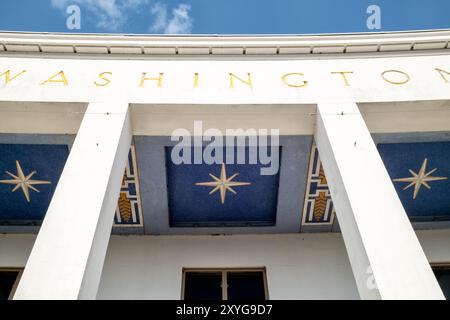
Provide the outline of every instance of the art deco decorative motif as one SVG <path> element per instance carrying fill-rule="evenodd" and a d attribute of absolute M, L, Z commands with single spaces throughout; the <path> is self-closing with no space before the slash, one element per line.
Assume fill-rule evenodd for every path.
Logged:
<path fill-rule="evenodd" d="M 139 180 L 136 160 L 135 147 L 131 145 L 128 160 L 124 174 L 114 221 L 114 227 L 125 227 L 129 226 L 134 227 L 139 227 L 143 226 L 141 203 L 139 185 Z"/>
<path fill-rule="evenodd" d="M 436 168 L 426 173 L 426 169 L 428 160 L 429 159 L 425 158 L 420 169 L 418 173 L 417 173 L 410 169 L 408 170 L 412 176 L 403 178 L 393 179 L 394 182 L 410 182 L 407 186 L 402 189 L 406 190 L 413 186 L 414 188 L 413 199 L 416 199 L 419 193 L 421 187 L 424 186 L 429 189 L 432 187 L 427 183 L 432 181 L 447 180 L 447 177 L 442 177 L 430 176 L 438 169 Z"/>
<path fill-rule="evenodd" d="M 240 174 L 236 173 L 231 176 L 227 178 L 225 163 L 222 163 L 221 168 L 220 178 L 218 178 L 209 172 L 209 176 L 215 180 L 208 182 L 203 182 L 195 183 L 195 185 L 200 186 L 215 187 L 209 192 L 210 196 L 219 190 L 220 192 L 221 205 L 225 203 L 226 193 L 228 190 L 234 194 L 238 193 L 231 187 L 243 186 L 247 186 L 252 183 L 246 182 L 241 182 L 233 181 L 234 178 Z"/>
<path fill-rule="evenodd" d="M 27 202 L 30 202 L 30 194 L 29 189 L 30 189 L 36 192 L 41 192 L 32 185 L 36 185 L 51 184 L 51 181 L 35 180 L 30 179 L 38 172 L 32 171 L 29 175 L 25 175 L 19 161 L 16 159 L 16 169 L 17 175 L 12 174 L 8 171 L 5 173 L 13 178 L 9 180 L 0 180 L 0 184 L 10 184 L 16 186 L 10 191 L 14 192 L 18 189 L 21 188 Z"/>
<path fill-rule="evenodd" d="M 333 224 L 335 213 L 330 193 L 324 171 L 318 153 L 317 147 L 313 144 L 311 152 L 310 163 L 308 173 L 308 178 L 303 213 L 302 225 L 329 225 Z"/>

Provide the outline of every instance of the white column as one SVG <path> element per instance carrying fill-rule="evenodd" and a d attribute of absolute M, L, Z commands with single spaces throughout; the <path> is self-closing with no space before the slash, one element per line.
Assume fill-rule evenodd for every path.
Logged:
<path fill-rule="evenodd" d="M 109 239 L 121 184 L 132 137 L 127 103 L 91 103 L 88 107 L 60 179 L 13 299 L 95 299 L 97 292 Z"/>
<path fill-rule="evenodd" d="M 413 229 L 365 123 L 355 103 L 318 104 L 318 113 L 316 123 L 315 139 L 324 168 L 348 254 L 361 299 L 445 299 Z"/>

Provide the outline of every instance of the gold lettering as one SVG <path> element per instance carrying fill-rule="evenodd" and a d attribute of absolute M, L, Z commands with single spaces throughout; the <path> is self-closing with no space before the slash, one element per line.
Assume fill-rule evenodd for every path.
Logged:
<path fill-rule="evenodd" d="M 234 79 L 236 79 L 240 81 L 245 84 L 251 88 L 252 88 L 252 83 L 251 74 L 249 73 L 247 73 L 247 81 L 246 81 L 241 78 L 237 76 L 232 73 L 229 73 L 230 79 L 230 88 L 234 89 L 233 88 L 235 87 L 234 83 Z"/>
<path fill-rule="evenodd" d="M 344 82 L 345 86 L 350 86 L 349 79 L 348 81 L 347 74 L 352 74 L 355 72 L 349 71 L 339 71 L 337 72 L 331 72 L 331 74 L 340 74 Z"/>
<path fill-rule="evenodd" d="M 162 87 L 163 77 L 164 73 L 162 72 L 159 73 L 159 77 L 155 78 L 148 78 L 146 77 L 147 73 L 145 72 L 142 73 L 141 81 L 139 86 L 142 87 L 144 87 L 144 84 L 146 80 L 152 80 L 157 81 L 157 87 Z"/>
<path fill-rule="evenodd" d="M 107 86 L 111 81 L 110 79 L 105 77 L 105 75 L 112 75 L 112 72 L 103 72 L 98 75 L 98 77 L 105 82 L 103 82 L 99 83 L 98 81 L 96 81 L 93 83 L 97 86 L 103 87 L 101 86 Z"/>
<path fill-rule="evenodd" d="M 68 82 L 66 77 L 63 71 L 60 71 L 45 81 L 40 84 L 40 85 L 44 85 L 48 83 L 62 83 L 65 85 L 63 86 L 68 86 Z M 60 79 L 53 79 L 57 77 L 60 77 Z"/>
<path fill-rule="evenodd" d="M 27 71 L 25 70 L 22 71 L 16 75 L 12 77 L 11 76 L 10 70 L 8 70 L 1 74 L 0 73 L 0 77 L 5 76 L 5 82 L 6 86 L 8 84 L 15 79 Z"/>
<path fill-rule="evenodd" d="M 449 81 L 447 77 L 445 77 L 447 76 L 445 75 L 450 76 L 450 72 L 444 70 L 439 68 L 435 68 L 436 71 L 438 71 L 440 75 L 443 79 L 445 83 L 449 83 Z"/>
<path fill-rule="evenodd" d="M 194 88 L 198 88 L 199 84 L 199 75 L 198 73 L 194 73 Z"/>
<path fill-rule="evenodd" d="M 303 78 L 304 74 L 302 73 L 297 72 L 295 73 L 288 73 L 282 76 L 281 79 L 283 82 L 285 84 L 290 87 L 301 88 L 299 87 L 304 87 L 308 85 L 308 81 L 304 80 L 303 79 L 301 84 L 293 84 L 289 82 L 288 81 L 288 77 L 295 76 L 302 76 Z"/>
<path fill-rule="evenodd" d="M 381 75 L 383 79 L 384 80 L 389 83 L 396 85 L 402 85 L 408 83 L 410 80 L 410 76 L 406 73 L 402 71 L 396 70 L 386 70 L 388 71 L 384 71 Z M 402 81 L 394 81 L 386 78 L 386 74 L 388 74 L 389 73 L 396 73 L 404 76 L 406 80 Z"/>

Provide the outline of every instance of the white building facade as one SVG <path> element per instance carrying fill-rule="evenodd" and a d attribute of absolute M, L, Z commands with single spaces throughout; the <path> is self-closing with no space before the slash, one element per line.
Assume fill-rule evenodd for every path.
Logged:
<path fill-rule="evenodd" d="M 1 297 L 13 299 L 315 299 L 446 299 L 450 284 L 450 31 L 304 36 L 139 36 L 0 33 L 0 269 Z"/>

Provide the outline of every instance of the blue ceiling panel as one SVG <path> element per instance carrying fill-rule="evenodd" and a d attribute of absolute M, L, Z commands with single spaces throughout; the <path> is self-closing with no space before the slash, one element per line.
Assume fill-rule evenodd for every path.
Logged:
<path fill-rule="evenodd" d="M 40 224 L 44 217 L 54 192 L 68 156 L 69 150 L 67 145 L 12 144 L 0 144 L 0 224 Z"/>
<path fill-rule="evenodd" d="M 169 204 L 169 219 L 171 227 L 175 227 L 248 226 L 270 226 L 275 224 L 276 218 L 279 178 L 279 171 L 273 175 L 261 175 L 261 168 L 265 167 L 261 163 L 253 164 L 229 164 L 174 164 L 171 160 L 172 147 L 166 147 L 166 162 Z M 234 148 L 223 148 L 224 159 L 229 152 L 236 153 Z M 245 147 L 245 151 L 248 155 L 249 149 Z M 227 181 L 224 186 L 220 181 Z M 193 147 L 191 154 L 196 153 Z"/>
<path fill-rule="evenodd" d="M 422 143 L 384 143 L 378 144 L 378 149 L 406 212 L 412 221 L 450 220 L 450 142 L 426 142 Z"/>

